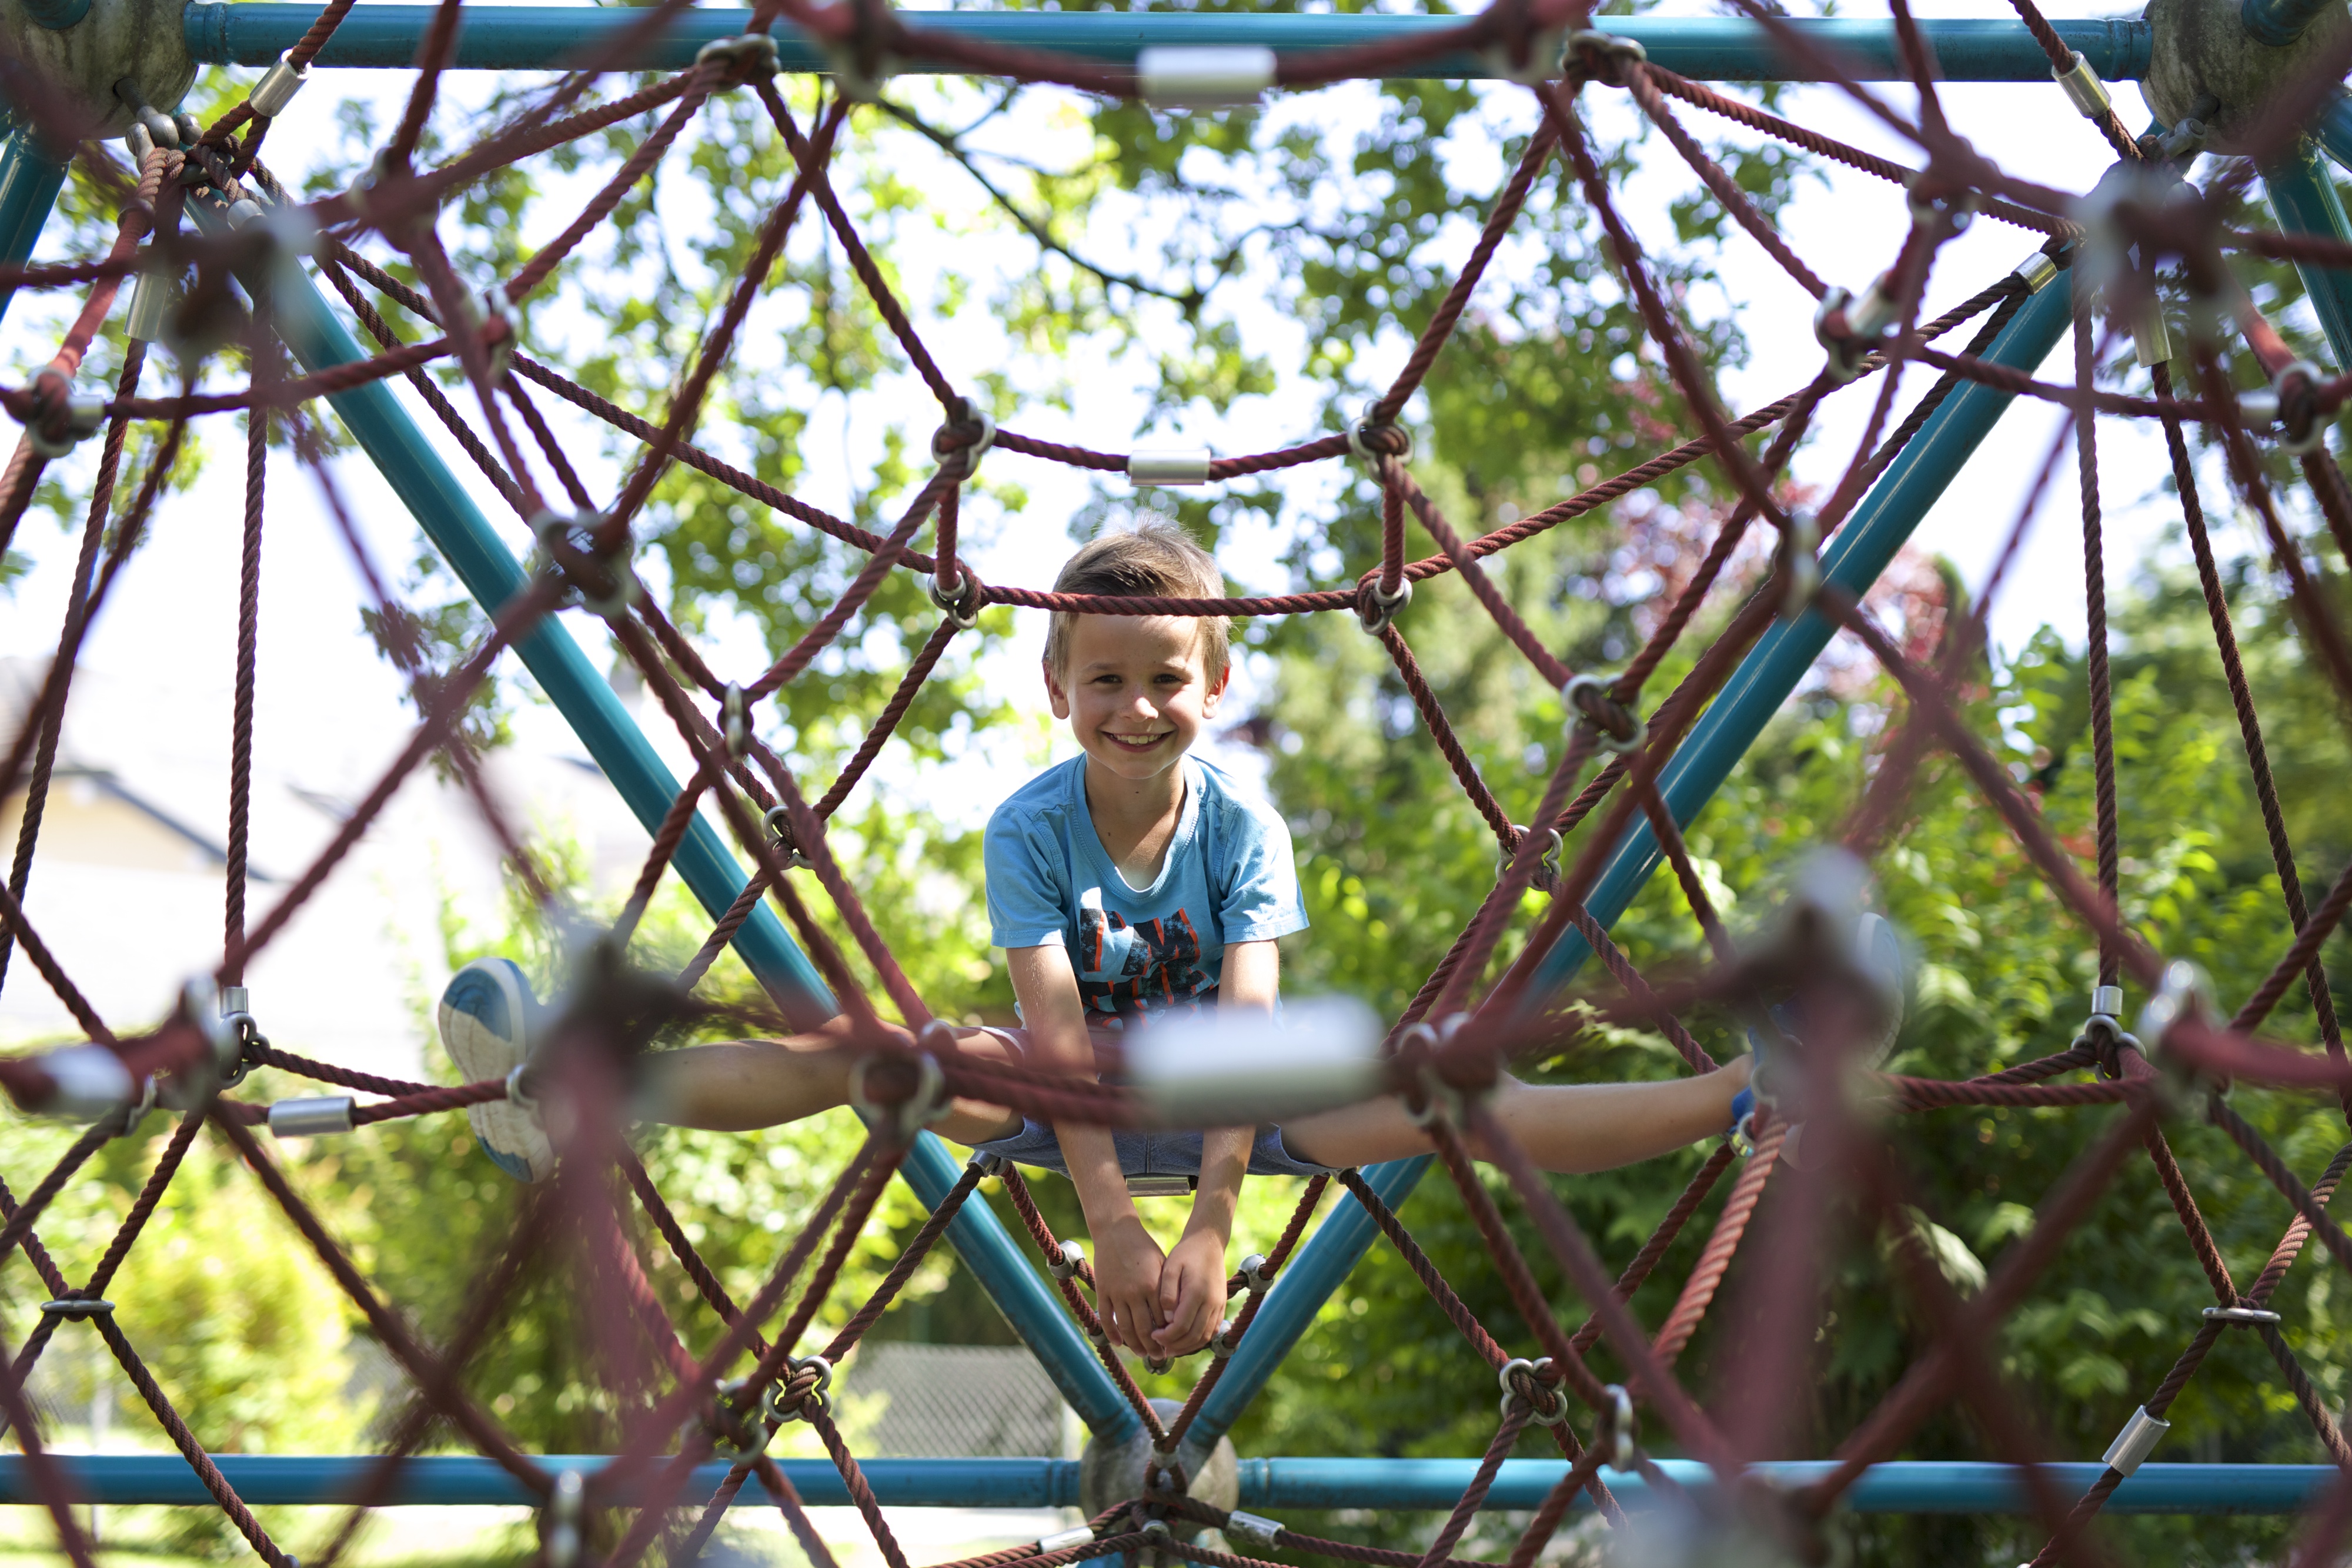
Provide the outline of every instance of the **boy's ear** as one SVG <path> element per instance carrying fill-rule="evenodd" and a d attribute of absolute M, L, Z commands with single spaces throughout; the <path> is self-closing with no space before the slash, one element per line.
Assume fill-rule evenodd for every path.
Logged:
<path fill-rule="evenodd" d="M 1066 720 L 1070 716 L 1070 703 L 1049 658 L 1041 660 L 1041 668 L 1049 696 L 1052 712 L 1056 720 Z"/>
<path fill-rule="evenodd" d="M 1232 667 L 1230 660 L 1214 680 L 1208 683 L 1202 705 L 1202 717 L 1213 716 L 1228 686 L 1232 673 Z"/>

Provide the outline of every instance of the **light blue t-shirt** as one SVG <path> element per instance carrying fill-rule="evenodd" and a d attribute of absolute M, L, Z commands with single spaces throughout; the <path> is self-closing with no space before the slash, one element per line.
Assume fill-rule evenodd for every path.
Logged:
<path fill-rule="evenodd" d="M 1117 1029 L 1127 1017 L 1213 1004 L 1226 945 L 1277 937 L 1307 927 L 1287 827 L 1271 805 L 1245 791 L 1228 773 L 1194 756 L 1181 760 L 1186 789 L 1179 822 L 1156 881 L 1147 889 L 1130 888 L 1104 850 L 1085 801 L 1084 755 L 1045 770 L 998 807 L 983 836 L 986 890 L 993 946 L 1008 948 L 1061 945 L 1068 951 L 1091 1024 Z"/>

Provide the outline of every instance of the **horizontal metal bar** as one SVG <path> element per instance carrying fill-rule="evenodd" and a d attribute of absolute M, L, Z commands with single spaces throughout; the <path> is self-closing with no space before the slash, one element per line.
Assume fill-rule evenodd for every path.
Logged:
<path fill-rule="evenodd" d="M 1453 1508 L 1479 1465 L 1472 1458 L 1425 1459 L 1277 1458 L 1241 1461 L 1239 1507 L 1306 1511 L 1346 1508 L 1435 1511 Z M 1063 1458 L 870 1458 L 859 1466 L 882 1505 L 894 1507 L 1039 1508 L 1077 1505 L 1079 1463 Z M 2168 1514 L 2283 1514 L 2308 1507 L 2338 1473 L 2329 1465 L 2148 1464 L 2122 1483 L 2107 1505 L 2108 1512 Z M 1854 1511 L 1874 1513 L 2024 1513 L 2031 1509 L 2019 1467 L 1976 1462 L 1898 1462 L 1871 1466 L 1843 1500 Z M 376 1461 L 373 1456 L 318 1457 L 220 1455 L 214 1459 L 242 1500 L 252 1505 L 318 1505 L 357 1501 Z M 176 1455 L 53 1456 L 80 1500 L 93 1503 L 207 1506 L 213 1501 L 189 1466 Z M 525 1505 L 535 1500 L 497 1462 L 470 1455 L 404 1459 L 386 1499 L 390 1506 Z M 1509 1460 L 1483 1505 L 1489 1510 L 1534 1510 L 1567 1470 L 1561 1461 Z M 841 1507 L 851 1501 L 838 1471 L 826 1460 L 786 1459 L 780 1466 L 807 1504 Z M 22 1456 L 0 1455 L 0 1505 L 37 1503 Z M 1781 1489 L 1802 1486 L 1834 1468 L 1828 1460 L 1759 1464 L 1754 1470 Z M 2046 1466 L 2051 1483 L 2063 1495 L 2082 1493 L 2104 1470 L 2094 1462 Z M 1638 1510 L 1658 1500 L 1642 1477 L 1609 1470 L 1604 1479 L 1625 1506 Z M 1704 1491 L 1717 1485 L 1713 1470 L 1696 1461 L 1665 1459 L 1660 1467 L 1685 1488 Z M 548 1456 L 541 1465 L 592 1473 L 608 1461 L 604 1456 Z M 727 1473 L 723 1464 L 699 1468 L 688 1494 L 709 1495 Z M 768 1505 L 757 1483 L 745 1487 L 735 1506 Z"/>
<path fill-rule="evenodd" d="M 909 24 L 964 37 L 1127 65 L 1146 47 L 1262 46 L 1286 55 L 1354 47 L 1458 27 L 1458 16 L 1231 13 L 904 12 Z M 559 69 L 594 52 L 644 19 L 632 6 L 469 5 L 462 13 L 455 63 L 459 68 Z M 1816 73 L 1781 50 L 1759 23 L 1738 17 L 1606 17 L 1609 30 L 1641 42 L 1654 63 L 1701 79 L 1809 79 Z M 198 63 L 266 68 L 317 19 L 314 5 L 201 0 L 184 13 L 187 46 Z M 1949 81 L 2049 81 L 2049 60 L 2021 22 L 2005 19 L 1925 19 L 1919 24 Z M 317 62 L 323 67 L 401 68 L 413 66 L 435 6 L 369 3 L 348 13 Z M 2144 20 L 2057 20 L 2055 28 L 2106 80 L 2137 79 L 2148 66 L 2150 32 Z M 1903 79 L 1891 23 L 1866 19 L 1792 19 L 1788 26 L 1843 57 L 1864 79 Z M 664 37 L 626 64 L 631 70 L 671 70 L 688 65 L 702 44 L 746 30 L 751 11 L 695 8 L 681 13 Z M 792 24 L 775 26 L 782 69 L 812 73 L 830 68 L 824 51 Z M 1398 74 L 1411 78 L 1494 78 L 1495 66 L 1467 55 L 1450 55 Z M 939 74 L 942 64 L 916 58 L 897 68 L 908 74 Z"/>

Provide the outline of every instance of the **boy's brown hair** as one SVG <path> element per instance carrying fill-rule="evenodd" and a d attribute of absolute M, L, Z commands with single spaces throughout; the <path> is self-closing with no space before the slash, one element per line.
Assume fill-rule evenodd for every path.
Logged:
<path fill-rule="evenodd" d="M 1123 597 L 1224 598 L 1223 574 L 1213 558 L 1173 523 L 1151 522 L 1129 530 L 1106 533 L 1081 548 L 1063 567 L 1055 583 L 1055 592 Z M 1221 679 L 1230 664 L 1229 621 L 1225 616 L 1200 616 L 1200 649 L 1211 685 Z M 1051 616 L 1045 660 L 1058 678 L 1066 668 L 1077 615 L 1055 611 Z"/>

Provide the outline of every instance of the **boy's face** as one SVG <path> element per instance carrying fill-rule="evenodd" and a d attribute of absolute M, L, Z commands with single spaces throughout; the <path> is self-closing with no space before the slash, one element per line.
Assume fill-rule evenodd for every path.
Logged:
<path fill-rule="evenodd" d="M 1223 673 L 1212 683 L 1205 667 L 1198 622 L 1191 618 L 1090 615 L 1077 617 L 1069 642 L 1067 668 L 1057 674 L 1049 663 L 1045 671 L 1055 716 L 1067 721 L 1090 760 L 1120 778 L 1142 783 L 1173 768 L 1216 711 L 1227 680 Z"/>

